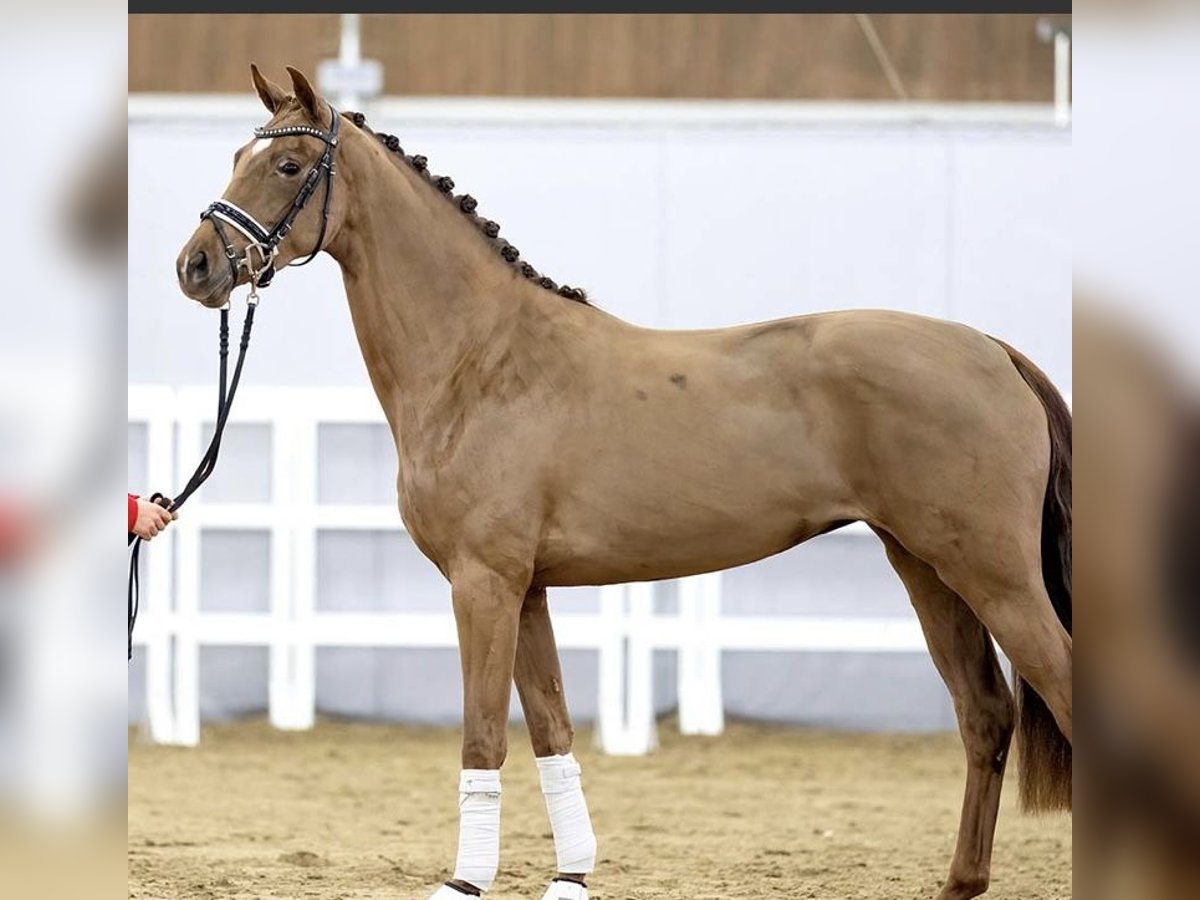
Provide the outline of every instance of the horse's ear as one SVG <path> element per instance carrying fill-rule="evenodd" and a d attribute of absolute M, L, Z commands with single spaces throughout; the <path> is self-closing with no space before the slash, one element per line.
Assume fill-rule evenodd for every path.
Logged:
<path fill-rule="evenodd" d="M 295 97 L 314 120 L 320 121 L 323 117 L 321 110 L 321 100 L 304 74 L 293 67 L 287 66 L 287 70 L 292 79 Z"/>
<path fill-rule="evenodd" d="M 267 110 L 273 114 L 279 110 L 287 95 L 283 88 L 263 76 L 256 64 L 252 63 L 251 68 L 252 80 L 257 93 Z"/>

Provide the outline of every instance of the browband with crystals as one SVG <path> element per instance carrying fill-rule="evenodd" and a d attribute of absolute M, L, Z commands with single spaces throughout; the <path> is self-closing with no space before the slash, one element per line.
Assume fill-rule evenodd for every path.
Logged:
<path fill-rule="evenodd" d="M 311 126 L 288 126 L 270 129 L 261 126 L 254 129 L 255 136 L 259 138 L 271 138 L 279 136 L 304 135 L 317 137 L 332 145 L 337 145 L 336 127 L 332 127 L 330 134 Z"/>

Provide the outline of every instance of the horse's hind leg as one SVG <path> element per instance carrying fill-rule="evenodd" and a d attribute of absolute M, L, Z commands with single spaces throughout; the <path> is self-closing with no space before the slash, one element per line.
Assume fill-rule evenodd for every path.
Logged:
<path fill-rule="evenodd" d="M 951 693 L 966 754 L 968 771 L 957 843 L 948 878 L 937 900 L 965 900 L 986 892 L 989 882 L 991 854 L 1006 761 L 1014 726 L 1013 699 L 993 649 L 990 636 L 963 599 L 941 581 L 934 569 L 907 551 L 891 536 L 879 531 L 889 559 L 905 585 L 923 629 L 933 661 Z"/>
<path fill-rule="evenodd" d="M 558 875 L 545 897 L 582 899 L 587 897 L 584 879 L 595 867 L 596 843 L 580 779 L 580 768 L 572 753 L 573 731 L 562 682 L 560 663 L 544 588 L 527 593 L 521 612 L 514 677 L 530 734 L 555 843 Z"/>
<path fill-rule="evenodd" d="M 571 753 L 574 733 L 563 689 L 560 664 L 549 612 L 545 589 L 534 589 L 527 594 L 521 610 L 514 680 L 520 697 L 535 756 L 565 755 Z"/>

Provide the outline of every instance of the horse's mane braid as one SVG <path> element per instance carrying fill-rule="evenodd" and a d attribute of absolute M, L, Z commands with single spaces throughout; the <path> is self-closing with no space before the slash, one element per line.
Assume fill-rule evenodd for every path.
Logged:
<path fill-rule="evenodd" d="M 544 288 L 570 300 L 587 304 L 587 295 L 583 289 L 566 285 L 558 285 L 551 278 L 541 275 L 530 263 L 520 260 L 519 250 L 506 240 L 499 237 L 500 227 L 496 222 L 477 215 L 478 200 L 468 194 L 454 195 L 454 180 L 445 176 L 433 176 L 428 169 L 428 159 L 421 155 L 406 155 L 397 136 L 373 132 L 366 124 L 365 116 L 360 111 L 345 114 L 357 127 L 376 138 L 391 152 L 397 155 L 437 190 L 451 200 L 459 211 L 470 220 L 506 262 L 513 266 L 520 275 Z"/>

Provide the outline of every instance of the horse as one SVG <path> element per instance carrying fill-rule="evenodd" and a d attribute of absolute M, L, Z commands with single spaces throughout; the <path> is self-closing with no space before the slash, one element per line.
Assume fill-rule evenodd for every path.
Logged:
<path fill-rule="evenodd" d="M 292 67 L 289 92 L 251 66 L 252 83 L 271 118 L 235 155 L 231 181 L 177 257 L 177 278 L 186 297 L 219 308 L 237 285 L 264 285 L 278 268 L 325 251 L 340 265 L 358 344 L 398 450 L 398 510 L 410 536 L 449 582 L 462 664 L 463 706 L 459 842 L 453 878 L 431 894 L 437 900 L 476 896 L 491 888 L 498 870 L 501 781 L 512 683 L 522 703 L 549 815 L 558 864 L 543 900 L 585 900 L 597 856 L 545 592 L 552 587 L 673 579 L 758 561 L 850 523 L 863 521 L 877 534 L 915 609 L 934 662 L 952 696 L 968 764 L 956 850 L 938 900 L 964 900 L 986 892 L 1003 777 L 1014 732 L 1019 732 L 1021 799 L 1028 811 L 1070 809 L 1072 761 L 1071 414 L 1049 378 L 1014 347 L 962 324 L 892 311 L 835 311 L 714 330 L 657 330 L 634 326 L 594 306 L 581 289 L 559 285 L 534 269 L 448 177 L 434 177 L 424 156 L 406 154 L 397 136 L 374 133 L 361 114 L 337 111 Z M 1015 696 L 1000 666 L 993 640 L 1015 668 Z"/>

